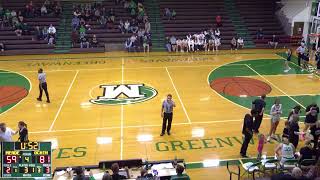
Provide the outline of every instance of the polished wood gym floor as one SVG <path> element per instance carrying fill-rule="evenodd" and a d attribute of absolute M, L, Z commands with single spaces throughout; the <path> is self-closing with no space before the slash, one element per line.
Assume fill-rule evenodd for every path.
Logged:
<path fill-rule="evenodd" d="M 228 51 L 221 51 L 217 54 L 200 52 L 191 54 L 185 53 L 129 53 L 73 54 L 18 56 L 0 56 L 0 70 L 16 72 L 30 80 L 32 87 L 28 96 L 15 106 L 7 111 L 0 114 L 0 121 L 5 123 L 12 128 L 16 128 L 18 121 L 22 120 L 27 123 L 30 133 L 30 140 L 39 141 L 52 141 L 54 146 L 53 159 L 53 167 L 83 165 L 93 165 L 103 160 L 110 160 L 140 158 L 151 160 L 160 160 L 182 158 L 191 166 L 188 172 L 192 179 L 206 179 L 210 177 L 228 178 L 226 167 L 220 164 L 214 164 L 219 160 L 240 160 L 239 154 L 242 138 L 241 132 L 243 118 L 249 109 L 218 94 L 209 85 L 208 78 L 212 71 L 226 64 L 248 60 L 255 60 L 282 61 L 282 57 L 272 50 L 245 50 L 232 53 Z M 316 96 L 319 92 L 320 81 L 317 76 L 307 73 L 294 73 L 287 74 L 281 73 L 269 75 L 259 74 L 250 77 L 263 81 L 273 88 L 269 96 L 277 96 L 288 97 L 298 103 L 305 104 L 292 96 L 308 95 Z M 102 90 L 99 86 L 104 85 L 137 84 L 142 83 L 156 90 L 157 94 L 154 98 L 139 103 L 124 105 L 108 105 L 92 104 L 90 100 L 102 95 Z M 174 110 L 174 116 L 171 136 L 166 135 L 160 138 L 162 120 L 160 116 L 161 103 L 170 92 L 177 106 Z M 43 68 L 47 75 L 48 87 L 52 103 L 40 102 L 36 100 L 39 93 L 37 75 L 38 68 Z M 277 141 L 265 145 L 264 154 L 272 157 Z M 269 132 L 270 118 L 266 114 L 260 131 L 265 134 Z M 248 147 L 248 156 L 256 157 L 257 137 L 253 137 L 255 142 Z M 276 133 L 281 134 L 283 127 L 282 120 Z M 276 64 L 274 68 L 283 69 L 282 64 Z M 218 167 L 202 167 L 211 165 Z"/>

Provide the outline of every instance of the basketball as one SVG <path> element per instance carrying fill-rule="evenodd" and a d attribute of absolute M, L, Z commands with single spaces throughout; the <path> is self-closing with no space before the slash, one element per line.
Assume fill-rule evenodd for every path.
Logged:
<path fill-rule="evenodd" d="M 28 91 L 25 88 L 16 86 L 0 86 L 0 108 L 4 107 L 11 104 L 16 103 L 20 101 L 25 97 L 28 95 Z"/>
<path fill-rule="evenodd" d="M 234 96 L 242 96 L 246 97 L 255 96 L 261 96 L 261 95 L 270 93 L 272 89 L 267 83 L 252 78 L 240 77 L 226 77 L 224 78 L 219 78 L 211 82 L 210 86 L 213 89 L 217 92 L 220 93 L 227 95 Z"/>

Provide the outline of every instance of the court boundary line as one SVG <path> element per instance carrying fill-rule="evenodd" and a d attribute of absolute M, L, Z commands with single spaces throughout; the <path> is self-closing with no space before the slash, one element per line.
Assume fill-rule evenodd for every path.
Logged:
<path fill-rule="evenodd" d="M 52 131 L 54 125 L 61 111 L 66 99 L 69 94 L 72 87 L 78 75 L 79 71 L 77 70 L 73 78 L 73 79 L 70 84 L 65 96 L 64 97 L 63 101 L 61 103 L 59 108 L 53 121 L 49 129 L 49 131 Z"/>
<path fill-rule="evenodd" d="M 202 67 L 218 67 L 223 66 L 221 65 L 214 65 L 208 64 L 204 64 L 202 65 L 185 65 L 161 66 L 153 66 L 135 67 L 127 67 L 125 68 L 129 70 L 140 69 L 162 69 L 166 67 L 173 68 L 185 68 Z M 81 68 L 79 69 L 60 69 L 50 70 L 46 70 L 46 72 L 65 72 L 82 71 L 96 71 L 113 70 L 121 70 L 121 68 L 99 68 L 85 69 Z M 37 73 L 37 71 L 26 71 L 23 70 L 18 72 L 25 73 Z M 244 64 L 231 64 L 229 65 L 223 65 L 224 66 L 240 66 Z M 0 72 L 0 74 L 3 73 L 9 73 L 7 72 Z M 11 71 L 9 70 L 4 70 L 7 71 Z"/>
<path fill-rule="evenodd" d="M 167 74 L 176 93 L 181 105 L 184 112 L 187 118 L 189 124 L 191 124 L 191 121 L 184 105 L 184 103 L 183 103 L 178 91 L 174 83 L 169 71 L 167 67 L 165 67 Z"/>
<path fill-rule="evenodd" d="M 252 71 L 258 75 L 258 76 L 262 78 L 273 86 L 285 95 L 290 99 L 297 103 L 298 104 L 305 109 L 306 109 L 306 107 L 296 100 L 289 95 L 284 91 L 277 86 L 271 82 L 266 78 L 251 67 L 247 64 L 243 64 L 246 66 Z"/>

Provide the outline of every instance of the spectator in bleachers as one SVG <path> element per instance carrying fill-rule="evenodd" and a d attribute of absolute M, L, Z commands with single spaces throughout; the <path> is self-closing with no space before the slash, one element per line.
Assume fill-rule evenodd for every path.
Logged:
<path fill-rule="evenodd" d="M 98 7 L 96 10 L 95 8 L 94 15 L 94 19 L 92 20 L 99 20 L 101 16 L 101 13 Z"/>
<path fill-rule="evenodd" d="M 173 9 L 171 13 L 171 16 L 174 21 L 175 19 L 177 14 L 175 10 Z"/>
<path fill-rule="evenodd" d="M 5 46 L 4 42 L 0 42 L 0 50 L 1 52 L 5 51 Z"/>
<path fill-rule="evenodd" d="M 48 44 L 49 45 L 53 45 L 55 40 L 54 36 L 53 35 L 49 35 Z"/>
<path fill-rule="evenodd" d="M 43 39 L 46 40 L 47 40 L 48 36 L 48 30 L 46 26 L 44 26 L 42 30 Z"/>
<path fill-rule="evenodd" d="M 244 45 L 244 41 L 240 36 L 237 41 L 237 48 L 239 49 L 243 49 Z"/>
<path fill-rule="evenodd" d="M 79 9 L 76 9 L 73 14 L 73 15 L 77 17 L 81 16 L 81 13 Z"/>
<path fill-rule="evenodd" d="M 165 8 L 164 12 L 165 10 L 164 15 L 168 20 L 170 20 L 172 16 L 171 12 L 169 8 Z"/>
<path fill-rule="evenodd" d="M 98 47 L 98 41 L 96 35 L 94 34 L 91 41 L 91 47 L 93 48 L 94 47 Z"/>
<path fill-rule="evenodd" d="M 34 39 L 38 40 L 42 40 L 43 38 L 42 32 L 39 26 L 36 26 L 35 29 L 35 36 L 36 38 Z"/>
<path fill-rule="evenodd" d="M 133 51 L 132 50 L 132 42 L 129 37 L 125 42 L 125 49 L 129 52 Z"/>
<path fill-rule="evenodd" d="M 277 159 L 280 159 L 280 164 L 283 165 L 287 160 L 291 160 L 295 158 L 294 156 L 295 150 L 295 148 L 293 144 L 289 142 L 289 140 L 287 136 L 282 136 L 282 143 L 281 143 L 276 147 L 275 152 Z"/>
<path fill-rule="evenodd" d="M 80 39 L 80 48 L 86 48 L 84 47 L 89 48 L 89 44 L 90 46 L 88 39 L 87 40 L 86 36 L 81 36 Z"/>
<path fill-rule="evenodd" d="M 151 26 L 150 21 L 149 23 L 148 18 L 145 23 L 145 32 L 148 33 L 150 32 Z"/>
<path fill-rule="evenodd" d="M 71 22 L 73 30 L 75 30 L 79 28 L 80 22 L 79 18 L 75 16 L 72 18 L 72 22 Z"/>
<path fill-rule="evenodd" d="M 217 27 L 221 27 L 222 25 L 222 19 L 220 15 L 217 15 L 215 19 L 216 19 L 216 25 Z"/>
<path fill-rule="evenodd" d="M 127 178 L 124 176 L 119 174 L 119 168 L 120 170 L 118 163 L 114 163 L 113 165 L 112 163 L 111 169 L 113 173 L 112 176 L 112 180 L 116 180 L 125 179 Z"/>
<path fill-rule="evenodd" d="M 133 23 L 132 22 L 130 29 L 131 32 L 134 33 L 134 34 L 138 32 L 138 28 L 139 29 L 137 24 Z"/>
<path fill-rule="evenodd" d="M 45 4 L 43 4 L 40 11 L 41 15 L 42 16 L 46 15 L 48 12 L 46 7 Z"/>
<path fill-rule="evenodd" d="M 118 28 L 123 35 L 124 33 L 125 32 L 126 32 L 125 26 L 123 21 L 122 20 L 121 18 L 119 22 Z"/>
<path fill-rule="evenodd" d="M 22 30 L 21 23 L 19 23 L 15 25 L 15 27 L 14 32 L 15 32 L 17 36 L 21 36 L 22 34 Z"/>
<path fill-rule="evenodd" d="M 109 16 L 107 19 L 107 25 L 106 25 L 108 29 L 113 29 L 114 27 L 114 21 L 112 21 L 112 20 Z"/>
<path fill-rule="evenodd" d="M 264 39 L 264 35 L 263 30 L 261 27 L 260 30 L 259 28 L 256 34 L 256 39 Z"/>
<path fill-rule="evenodd" d="M 273 35 L 271 41 L 268 42 L 269 45 L 275 49 L 276 49 L 279 41 L 279 38 L 275 35 Z"/>
<path fill-rule="evenodd" d="M 176 167 L 176 171 L 177 175 L 171 176 L 170 180 L 190 180 L 190 178 L 187 174 L 183 174 L 185 168 L 181 165 L 179 163 Z"/>
<path fill-rule="evenodd" d="M 141 28 L 140 28 L 137 33 L 138 39 L 141 43 L 143 40 L 144 34 L 145 36 L 145 31 Z"/>
<path fill-rule="evenodd" d="M 126 20 L 124 24 L 124 29 L 127 34 L 130 30 L 130 24 L 129 20 Z"/>
<path fill-rule="evenodd" d="M 84 25 L 81 25 L 79 30 L 80 36 L 82 36 L 86 35 L 86 29 Z"/>
<path fill-rule="evenodd" d="M 301 163 L 303 160 L 308 159 L 315 159 L 316 155 L 312 145 L 310 141 L 306 141 L 304 145 L 305 146 L 300 149 L 300 153 L 299 162 Z"/>
<path fill-rule="evenodd" d="M 115 18 L 116 16 L 113 8 L 111 8 L 109 12 L 109 16 L 110 20 L 114 23 L 115 22 Z"/>
<path fill-rule="evenodd" d="M 101 16 L 101 18 L 99 20 L 100 25 L 104 28 L 106 28 L 106 24 L 107 20 L 106 20 L 105 16 Z"/>
<path fill-rule="evenodd" d="M 170 38 L 170 40 L 171 48 L 172 52 L 176 52 L 177 48 L 176 42 L 176 38 L 173 34 Z"/>
<path fill-rule="evenodd" d="M 48 34 L 52 36 L 55 36 L 56 33 L 56 29 L 51 23 L 48 29 Z"/>
<path fill-rule="evenodd" d="M 78 32 L 75 30 L 73 30 L 71 35 L 72 47 L 76 47 L 74 46 L 78 43 L 79 37 Z"/>

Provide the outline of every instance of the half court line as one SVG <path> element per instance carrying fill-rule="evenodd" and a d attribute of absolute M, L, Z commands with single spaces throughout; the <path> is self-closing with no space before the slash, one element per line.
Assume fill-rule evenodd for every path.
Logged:
<path fill-rule="evenodd" d="M 57 112 L 55 117 L 49 129 L 49 131 L 52 131 L 54 125 L 59 115 L 64 104 L 66 99 L 69 94 L 72 87 L 76 79 L 79 72 L 78 70 L 77 70 L 71 83 L 70 84 L 70 85 L 64 98 L 58 110 L 58 112 Z"/>
<path fill-rule="evenodd" d="M 305 109 L 306 109 L 306 107 L 293 98 L 281 89 L 267 79 L 255 70 L 248 65 L 246 63 L 245 66 L 246 66 L 254 72 L 259 76 L 262 78 L 277 89 L 289 98 L 298 104 Z"/>
<path fill-rule="evenodd" d="M 170 74 L 170 72 L 169 72 L 167 67 L 165 67 L 166 70 L 171 82 L 176 93 L 181 105 L 186 116 L 189 124 L 191 124 L 191 121 L 187 112 L 180 96 L 176 87 Z"/>
<path fill-rule="evenodd" d="M 123 142 L 124 144 L 123 140 L 124 136 L 123 130 L 124 120 L 124 106 L 125 105 L 121 104 L 121 116 L 120 131 L 120 160 L 124 159 L 123 158 Z M 124 58 L 122 58 L 121 71 L 121 83 L 123 86 L 124 82 Z"/>

